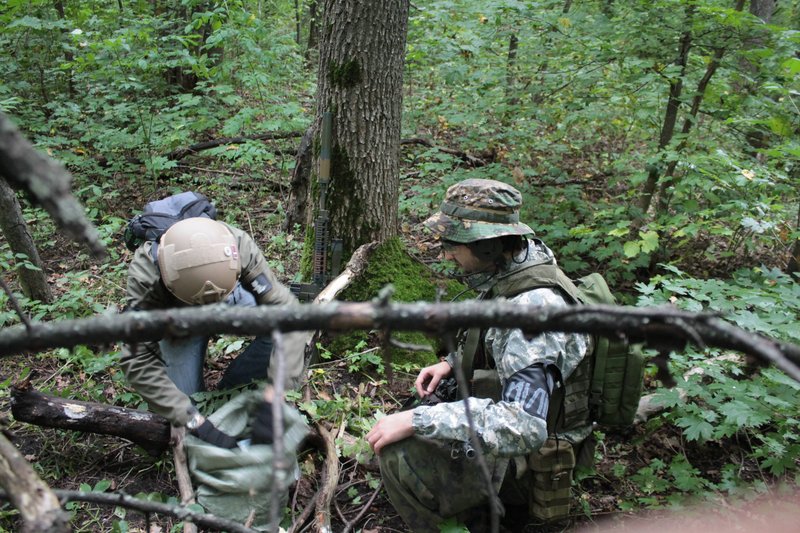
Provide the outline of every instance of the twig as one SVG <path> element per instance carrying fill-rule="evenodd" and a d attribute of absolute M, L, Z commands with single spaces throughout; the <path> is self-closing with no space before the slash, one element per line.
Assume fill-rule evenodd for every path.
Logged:
<path fill-rule="evenodd" d="M 487 493 L 489 500 L 491 533 L 499 533 L 499 522 L 501 507 L 499 496 L 495 491 L 492 481 L 492 476 L 485 459 L 482 446 L 478 439 L 469 403 L 470 396 L 465 374 L 461 364 L 455 364 L 454 368 L 456 375 L 456 379 L 463 404 L 469 432 L 469 439 L 475 452 L 475 459 L 478 464 L 487 487 Z M 455 352 L 455 346 L 452 346 L 452 338 L 448 336 L 448 351 L 452 353 Z"/>
<path fill-rule="evenodd" d="M 22 309 L 13 293 L 4 280 L 0 276 L 0 284 L 7 295 L 10 303 L 20 318 L 22 322 L 25 326 L 28 333 L 32 333 L 32 325 L 29 319 Z"/>
<path fill-rule="evenodd" d="M 281 513 L 280 498 L 284 488 L 283 480 L 288 479 L 288 475 L 278 476 L 279 472 L 286 475 L 288 471 L 284 449 L 283 430 L 283 415 L 285 360 L 283 344 L 283 335 L 278 329 L 272 332 L 273 352 L 272 357 L 278 358 L 273 379 L 274 394 L 271 404 L 273 420 L 273 464 L 270 515 L 271 531 L 277 531 L 280 523 Z M 265 399 L 270 400 L 266 397 L 267 392 L 265 389 Z"/>
<path fill-rule="evenodd" d="M 359 522 L 364 515 L 368 509 L 369 509 L 379 493 L 383 485 L 381 481 L 378 485 L 370 498 L 367 502 L 362 508 L 360 512 L 351 521 L 346 523 L 346 525 L 341 533 L 349 533 L 353 526 Z"/>
<path fill-rule="evenodd" d="M 184 446 L 184 432 L 183 428 L 177 430 L 173 427 L 173 436 L 174 440 L 173 447 L 173 458 L 179 490 L 181 498 L 181 504 L 187 506 L 195 503 L 194 493 L 191 481 Z M 196 525 L 190 522 L 185 522 L 183 529 L 184 533 L 197 533 L 197 529 Z"/>
<path fill-rule="evenodd" d="M 303 525 L 308 519 L 314 510 L 322 488 L 314 494 L 299 516 L 293 523 L 287 533 L 297 533 Z"/>

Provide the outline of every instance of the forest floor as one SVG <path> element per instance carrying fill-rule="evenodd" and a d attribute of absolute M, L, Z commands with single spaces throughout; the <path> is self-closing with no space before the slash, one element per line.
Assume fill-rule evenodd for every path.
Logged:
<path fill-rule="evenodd" d="M 571 522 L 544 528 L 536 525 L 519 510 L 511 509 L 503 525 L 510 531 L 622 530 L 643 531 L 661 523 L 660 531 L 692 531 L 692 519 L 684 513 L 680 522 L 671 514 L 669 526 L 657 519 L 664 511 L 638 513 L 623 511 L 624 503 L 648 495 L 631 482 L 620 482 L 619 470 L 624 466 L 630 473 L 654 460 L 685 452 L 695 467 L 719 473 L 719 467 L 748 446 L 732 437 L 722 446 L 683 442 L 675 428 L 645 423 L 623 432 L 605 434 L 594 473 L 581 480 L 575 488 Z M 177 496 L 178 492 L 170 453 L 154 458 L 129 442 L 108 436 L 42 428 L 12 420 L 7 394 L 0 397 L 3 430 L 36 469 L 44 481 L 55 488 L 73 490 L 108 483 L 109 491 Z M 221 210 L 233 210 L 238 224 L 255 236 L 281 281 L 288 282 L 298 269 L 303 233 L 286 235 L 280 228 L 282 203 L 286 200 L 287 191 L 268 184 L 245 183 L 227 189 L 217 188 L 221 196 L 214 199 Z M 0 381 L 10 384 L 28 378 L 36 389 L 68 397 L 91 390 L 108 404 L 115 404 L 127 390 L 117 368 L 108 368 L 105 373 L 90 375 L 69 368 L 71 356 L 60 351 L 0 359 Z M 338 491 L 332 505 L 333 532 L 343 531 L 347 527 L 367 533 L 407 531 L 380 488 L 371 500 L 379 473 L 374 458 L 361 463 L 353 459 L 342 459 Z M 344 362 L 326 361 L 312 384 L 314 397 L 347 398 L 357 403 L 367 393 L 384 413 L 395 410 L 407 400 L 414 376 L 396 372 L 393 384 L 385 385 L 385 376 L 353 375 Z M 125 517 L 130 532 L 160 533 L 172 530 L 177 522 L 157 515 L 148 524 L 141 514 L 92 504 L 70 504 L 75 531 L 119 531 L 114 523 Z M 58 297 L 69 298 L 66 274 L 76 270 L 96 271 L 98 266 L 82 258 L 77 247 L 56 235 L 56 242 L 40 251 Z M 299 457 L 303 477 L 291 488 L 289 504 L 291 517 L 298 517 L 318 489 L 322 463 L 321 454 L 313 439 L 305 443 Z M 167 186 L 189 189 L 197 185 L 172 181 L 145 199 L 138 185 L 121 183 L 116 195 L 108 200 L 107 209 L 125 220 L 149 200 L 171 193 Z M 124 302 L 124 280 L 107 280 L 100 274 L 88 274 L 82 281 L 89 292 L 105 295 L 100 304 L 113 311 L 121 310 Z M 222 354 L 208 366 L 207 383 L 212 390 L 231 354 Z M 727 524 L 734 515 L 722 498 L 718 507 L 691 515 L 705 517 L 712 513 Z M 7 505 L 0 508 L 0 531 L 15 530 L 15 512 Z M 757 480 L 763 475 L 757 466 L 742 459 L 739 477 Z M 130 260 L 119 233 L 114 242 L 122 263 Z M 409 243 L 417 240 L 413 224 L 403 224 L 403 236 Z M 764 513 L 757 507 L 740 519 L 758 522 Z M 797 494 L 786 497 L 797 504 Z M 716 529 L 705 527 L 707 533 Z"/>

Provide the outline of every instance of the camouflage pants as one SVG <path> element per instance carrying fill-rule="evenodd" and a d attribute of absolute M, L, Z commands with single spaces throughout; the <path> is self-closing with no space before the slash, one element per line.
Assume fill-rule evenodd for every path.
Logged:
<path fill-rule="evenodd" d="M 450 517 L 471 526 L 473 531 L 488 530 L 488 525 L 482 528 L 479 524 L 488 519 L 488 488 L 476 458 L 466 458 L 462 446 L 416 437 L 412 437 L 390 445 L 383 449 L 380 455 L 381 474 L 391 503 L 412 531 L 439 533 L 439 525 Z M 491 456 L 484 456 L 488 467 L 493 476 L 493 490 L 498 493 L 510 460 Z"/>

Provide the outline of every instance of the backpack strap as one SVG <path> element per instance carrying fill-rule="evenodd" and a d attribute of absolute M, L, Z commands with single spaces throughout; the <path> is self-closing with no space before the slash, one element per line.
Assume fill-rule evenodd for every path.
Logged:
<path fill-rule="evenodd" d="M 459 360 L 467 384 L 469 384 L 473 377 L 474 373 L 474 361 L 481 341 L 483 336 L 481 328 L 470 328 L 467 332 Z"/>

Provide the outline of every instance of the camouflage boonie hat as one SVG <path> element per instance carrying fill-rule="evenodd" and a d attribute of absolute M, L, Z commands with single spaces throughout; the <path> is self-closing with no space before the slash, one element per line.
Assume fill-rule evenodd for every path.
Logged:
<path fill-rule="evenodd" d="M 424 225 L 438 235 L 440 239 L 461 243 L 468 243 L 480 240 L 510 235 L 533 235 L 534 231 L 527 225 L 519 221 L 519 212 L 522 200 L 521 193 L 515 188 L 500 181 L 484 179 L 467 179 L 448 188 L 439 212 L 424 221 Z"/>

